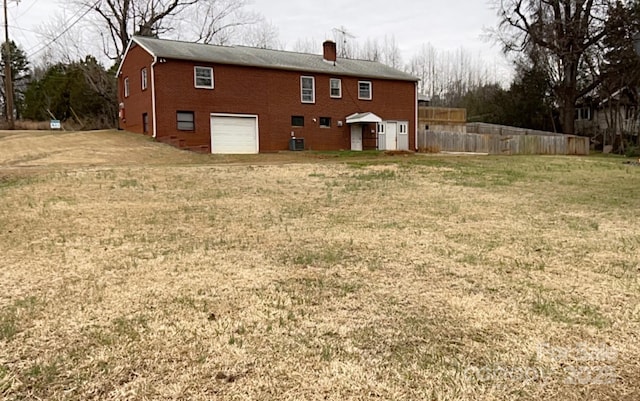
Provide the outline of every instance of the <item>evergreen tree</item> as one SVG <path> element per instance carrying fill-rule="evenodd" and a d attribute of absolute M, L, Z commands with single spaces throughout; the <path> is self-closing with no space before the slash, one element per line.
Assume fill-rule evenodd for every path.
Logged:
<path fill-rule="evenodd" d="M 35 120 L 47 120 L 53 117 L 62 120 L 74 120 L 86 129 L 103 128 L 111 128 L 115 126 L 117 110 L 116 87 L 116 81 L 114 75 L 108 72 L 95 58 L 89 56 L 84 60 L 68 64 L 59 63 L 48 68 L 41 79 L 30 83 L 25 94 L 25 104 L 24 117 Z"/>
<path fill-rule="evenodd" d="M 14 104 L 16 116 L 18 119 L 21 117 L 24 100 L 24 92 L 31 75 L 29 64 L 26 54 L 14 41 L 10 41 L 11 68 L 13 81 L 14 95 Z M 4 42 L 0 51 L 1 58 L 0 63 L 0 75 L 2 79 L 2 87 L 0 91 L 2 102 L 2 111 L 4 116 L 7 116 L 5 86 L 5 68 L 7 52 L 6 42 Z"/>

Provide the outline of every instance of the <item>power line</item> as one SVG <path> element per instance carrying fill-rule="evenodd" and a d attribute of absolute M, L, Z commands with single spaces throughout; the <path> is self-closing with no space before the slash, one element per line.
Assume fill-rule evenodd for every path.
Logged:
<path fill-rule="evenodd" d="M 87 7 L 87 9 L 74 21 L 61 32 L 47 43 L 39 48 L 39 49 L 32 52 L 27 56 L 30 58 L 49 47 L 59 39 L 65 34 L 73 27 L 77 24 L 90 12 L 91 12 L 94 7 L 97 6 L 100 1 L 101 0 L 97 0 L 91 7 Z"/>

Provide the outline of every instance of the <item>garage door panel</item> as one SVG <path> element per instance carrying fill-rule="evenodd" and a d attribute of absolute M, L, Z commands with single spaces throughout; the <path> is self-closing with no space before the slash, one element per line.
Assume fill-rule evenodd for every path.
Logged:
<path fill-rule="evenodd" d="M 221 154 L 251 154 L 258 153 L 257 117 L 253 116 L 214 116 L 211 117 L 211 145 L 212 153 Z"/>

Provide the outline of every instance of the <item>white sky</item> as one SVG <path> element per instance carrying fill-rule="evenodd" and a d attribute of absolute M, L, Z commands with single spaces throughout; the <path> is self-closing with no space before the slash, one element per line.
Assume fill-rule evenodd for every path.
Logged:
<path fill-rule="evenodd" d="M 473 55 L 480 55 L 493 69 L 506 71 L 510 69 L 509 64 L 500 53 L 499 48 L 486 39 L 485 29 L 495 27 L 497 23 L 496 13 L 491 7 L 489 0 L 275 0 L 253 0 L 248 10 L 257 11 L 279 29 L 280 39 L 290 49 L 298 39 L 313 38 L 320 43 L 325 39 L 333 37 L 331 29 L 343 26 L 362 43 L 368 38 L 382 40 L 385 35 L 394 36 L 400 48 L 404 63 L 425 43 L 430 43 L 438 50 L 455 50 L 463 47 Z M 9 15 L 10 35 L 29 55 L 43 46 L 37 35 L 29 31 L 37 31 L 40 26 L 58 20 L 75 20 L 74 10 L 65 8 L 59 0 L 20 0 L 18 5 L 15 0 L 10 0 Z"/>

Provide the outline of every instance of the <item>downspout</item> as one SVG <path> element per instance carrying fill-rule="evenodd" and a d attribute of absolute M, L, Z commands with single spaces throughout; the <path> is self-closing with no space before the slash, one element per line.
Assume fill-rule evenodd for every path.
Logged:
<path fill-rule="evenodd" d="M 415 112 L 414 121 L 415 140 L 414 145 L 415 151 L 419 151 L 418 142 L 418 117 L 419 119 L 418 112 L 418 83 L 416 80 L 415 85 L 415 89 L 414 114 Z"/>
<path fill-rule="evenodd" d="M 151 83 L 152 105 L 152 114 L 153 132 L 152 137 L 155 139 L 157 136 L 157 129 L 156 106 L 156 102 L 155 79 L 155 71 L 154 67 L 158 62 L 158 58 L 154 54 L 154 60 L 151 66 Z"/>

